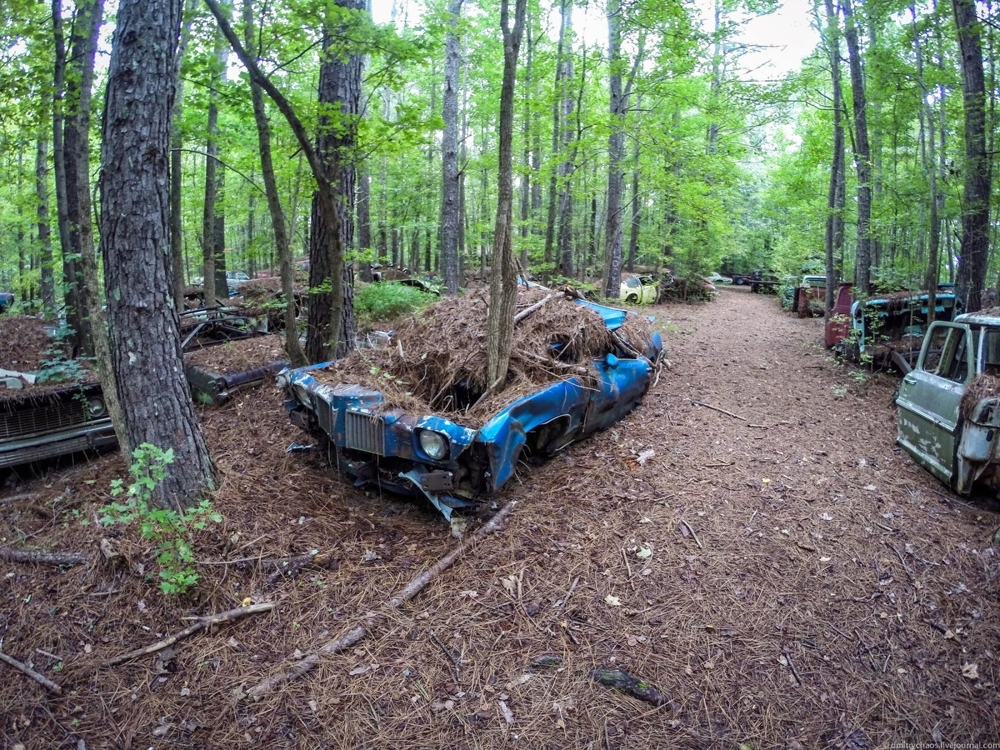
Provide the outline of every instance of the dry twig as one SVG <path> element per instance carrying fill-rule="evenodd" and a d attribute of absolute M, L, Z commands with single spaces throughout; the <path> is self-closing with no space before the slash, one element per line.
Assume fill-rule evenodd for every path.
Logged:
<path fill-rule="evenodd" d="M 691 534 L 697 544 L 698 547 L 703 549 L 703 546 L 694 529 L 685 519 L 681 519 L 680 521 L 688 530 Z"/>
<path fill-rule="evenodd" d="M 460 684 L 460 668 L 458 660 L 455 657 L 440 639 L 436 635 L 433 631 L 430 631 L 430 638 L 435 644 L 444 654 L 453 667 L 457 684 Z"/>
<path fill-rule="evenodd" d="M 0 652 L 0 660 L 23 673 L 56 695 L 61 695 L 62 691 L 61 687 L 41 674 L 19 661 L 1 651 Z"/>
<path fill-rule="evenodd" d="M 29 562 L 54 565 L 72 565 L 85 564 L 91 561 L 91 555 L 83 552 L 47 552 L 35 550 L 20 550 L 0 547 L 0 560 L 6 560 L 14 562 Z"/>
<path fill-rule="evenodd" d="M 162 640 L 148 646 L 122 654 L 104 662 L 99 666 L 103 667 L 114 666 L 139 657 L 157 652 L 170 646 L 182 639 L 214 625 L 234 620 L 249 615 L 263 613 L 271 610 L 275 607 L 275 602 L 266 602 L 237 608 L 214 615 L 203 617 L 190 626 Z"/>
<path fill-rule="evenodd" d="M 700 406 L 726 415 L 747 423 L 747 419 L 724 409 L 700 402 L 696 401 L 692 401 L 691 403 L 696 406 Z"/>
<path fill-rule="evenodd" d="M 336 639 L 325 644 L 284 670 L 262 681 L 248 692 L 249 697 L 259 699 L 280 685 L 304 675 L 318 664 L 322 656 L 338 653 L 352 646 L 367 635 L 371 626 L 385 619 L 387 613 L 398 609 L 406 602 L 413 598 L 441 573 L 452 565 L 466 550 L 497 530 L 518 504 L 516 500 L 511 500 L 485 524 L 432 566 L 412 579 L 406 586 L 384 604 L 382 612 L 373 612 L 366 617 L 366 624 L 359 625 Z"/>

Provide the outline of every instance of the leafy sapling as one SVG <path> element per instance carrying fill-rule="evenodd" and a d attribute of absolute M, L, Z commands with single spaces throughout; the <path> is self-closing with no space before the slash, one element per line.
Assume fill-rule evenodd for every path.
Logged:
<path fill-rule="evenodd" d="M 139 523 L 140 536 L 155 543 L 160 571 L 160 588 L 166 594 L 183 594 L 195 585 L 200 577 L 196 570 L 191 534 L 192 530 L 203 530 L 209 522 L 221 523 L 222 517 L 211 509 L 210 499 L 203 499 L 197 506 L 180 510 L 159 507 L 152 502 L 156 488 L 168 475 L 167 468 L 174 460 L 173 449 L 163 450 L 149 443 L 143 443 L 133 453 L 134 462 L 130 468 L 133 481 L 126 487 L 122 478 L 111 481 L 111 496 L 116 499 L 101 509 L 103 525 Z"/>

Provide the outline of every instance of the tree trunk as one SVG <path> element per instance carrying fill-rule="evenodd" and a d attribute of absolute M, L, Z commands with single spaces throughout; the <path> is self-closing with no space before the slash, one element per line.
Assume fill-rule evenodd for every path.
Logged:
<path fill-rule="evenodd" d="M 226 58 L 226 53 L 221 36 L 217 34 L 215 42 L 215 59 L 209 80 L 209 103 L 207 115 L 205 158 L 205 194 L 203 208 L 202 235 L 203 287 L 206 307 L 212 308 L 219 304 L 224 304 L 228 296 L 228 286 L 224 284 L 221 289 L 218 282 L 217 263 L 216 228 L 219 194 L 218 147 L 218 99 L 224 73 Z"/>
<path fill-rule="evenodd" d="M 560 116 L 559 120 L 561 132 L 561 152 L 565 155 L 559 168 L 557 266 L 558 273 L 567 278 L 573 278 L 573 264 L 572 219 L 573 215 L 572 178 L 574 169 L 575 155 L 568 155 L 574 132 L 569 120 L 574 110 L 575 101 L 574 96 L 569 87 L 573 76 L 573 64 L 571 54 L 564 50 L 559 67 Z M 572 4 L 564 0 L 560 37 L 569 40 L 572 34 Z"/>
<path fill-rule="evenodd" d="M 183 142 L 180 126 L 180 119 L 183 107 L 183 80 L 181 76 L 181 63 L 185 53 L 190 36 L 191 18 L 197 6 L 197 0 L 187 0 L 182 32 L 175 56 L 174 71 L 176 90 L 172 120 L 170 166 L 170 245 L 173 268 L 173 292 L 176 309 L 183 310 L 185 305 L 184 292 L 186 285 L 184 265 L 182 210 L 182 151 Z"/>
<path fill-rule="evenodd" d="M 637 136 L 633 144 L 633 168 L 631 190 L 631 198 L 632 202 L 631 213 L 629 248 L 627 266 L 628 272 L 634 272 L 634 267 L 638 252 L 638 240 L 641 223 L 641 202 L 639 198 L 640 174 L 640 142 Z M 637 107 L 641 108 L 641 94 L 637 100 Z M 638 120 L 635 126 L 638 132 L 639 128 Z"/>
<path fill-rule="evenodd" d="M 55 181 L 57 225 L 61 249 L 64 254 L 71 248 L 68 213 L 66 208 L 67 196 L 64 138 L 64 123 L 66 56 L 65 42 L 63 28 L 61 0 L 52 0 L 52 12 L 54 47 L 53 90 L 53 168 Z M 80 305 L 73 287 L 66 287 L 64 295 L 66 302 L 68 316 L 74 315 Z"/>
<path fill-rule="evenodd" d="M 157 487 L 154 498 L 161 507 L 190 507 L 215 486 L 215 469 L 197 419 L 183 368 L 177 317 L 170 291 L 168 193 L 170 118 L 174 93 L 174 50 L 179 34 L 181 14 L 180 0 L 120 0 L 106 89 L 100 190 L 102 201 L 101 241 L 111 344 L 111 361 L 124 411 L 123 449 L 129 454 L 143 442 L 174 451 L 174 460 L 168 467 L 168 478 Z"/>
<path fill-rule="evenodd" d="M 828 317 L 834 305 L 837 277 L 835 265 L 838 250 L 842 251 L 843 239 L 843 182 L 845 166 L 845 148 L 842 115 L 843 102 L 840 69 L 839 24 L 832 0 L 825 0 L 827 27 L 826 41 L 831 69 L 831 79 L 833 94 L 833 149 L 828 197 L 828 211 L 826 225 L 825 252 L 826 288 L 825 311 Z"/>
<path fill-rule="evenodd" d="M 229 296 L 229 286 L 227 276 L 227 266 L 225 252 L 226 242 L 225 181 L 226 171 L 224 166 L 220 163 L 220 168 L 216 173 L 215 217 L 214 217 L 212 245 L 216 300 L 221 300 L 220 304 L 227 304 Z"/>
<path fill-rule="evenodd" d="M 553 97 L 552 161 L 554 162 L 559 153 L 564 125 L 561 121 L 561 110 L 567 87 L 565 59 L 569 56 L 567 49 L 571 42 L 568 37 L 572 31 L 572 7 L 568 0 L 560 0 L 561 20 L 557 52 L 555 89 L 563 95 Z M 544 263 L 549 264 L 553 259 L 553 255 L 558 207 L 562 205 L 558 179 L 562 169 L 561 164 L 559 170 L 551 169 L 544 253 Z M 561 267 L 560 259 L 556 257 L 556 268 Z M 571 77 L 572 69 L 570 61 L 569 76 Z"/>
<path fill-rule="evenodd" d="M 856 297 L 868 294 L 870 286 L 871 252 L 870 223 L 871 219 L 871 157 L 868 137 L 866 92 L 857 26 L 852 11 L 850 0 L 844 0 L 842 6 L 845 19 L 845 38 L 848 48 L 853 104 L 855 141 L 855 161 L 858 179 L 857 192 L 857 239 L 854 280 Z"/>
<path fill-rule="evenodd" d="M 336 0 L 335 5 L 341 10 L 324 30 L 322 63 L 320 71 L 319 100 L 321 108 L 338 108 L 338 116 L 320 115 L 316 151 L 329 176 L 334 193 L 332 205 L 326 206 L 320 199 L 313 202 L 313 230 L 310 251 L 310 288 L 316 288 L 329 280 L 331 292 L 317 294 L 310 301 L 306 357 L 316 362 L 342 355 L 354 347 L 353 272 L 344 261 L 344 249 L 353 245 L 353 223 L 357 125 L 361 111 L 362 55 L 340 49 L 339 40 L 349 37 L 350 26 L 365 10 L 365 0 Z M 337 226 L 337 237 L 325 237 L 324 226 L 332 230 L 334 222 Z M 337 213 L 335 221 L 323 216 L 323 212 L 332 209 Z"/>
<path fill-rule="evenodd" d="M 501 0 L 501 29 L 503 37 L 504 65 L 500 100 L 498 198 L 495 229 L 493 270 L 490 286 L 490 301 L 487 320 L 488 354 L 487 371 L 490 390 L 502 389 L 506 380 L 513 338 L 513 321 L 517 295 L 517 273 L 512 244 L 513 184 L 512 170 L 513 154 L 513 111 L 517 61 L 525 20 L 526 0 L 515 0 L 514 27 L 510 29 L 509 0 Z"/>
<path fill-rule="evenodd" d="M 299 341 L 296 323 L 296 303 L 294 289 L 294 271 L 291 251 L 286 230 L 286 221 L 282 211 L 273 166 L 269 125 L 264 100 L 263 91 L 258 83 L 251 79 L 251 93 L 258 138 L 262 174 L 274 238 L 278 253 L 283 296 L 285 300 L 285 349 L 292 366 L 298 367 L 308 363 Z M 258 54 L 253 36 L 254 32 L 252 0 L 244 0 L 242 9 L 247 53 L 255 58 Z"/>
<path fill-rule="evenodd" d="M 444 122 L 442 146 L 443 177 L 441 255 L 447 295 L 456 296 L 458 291 L 458 239 L 460 218 L 459 211 L 458 124 L 458 79 L 460 62 L 459 45 L 460 41 L 456 33 L 463 0 L 450 0 L 448 9 L 449 23 L 445 44 L 444 83 L 442 98 L 442 115 Z"/>
<path fill-rule="evenodd" d="M 41 133 L 37 139 L 35 171 L 36 191 L 37 238 L 40 251 L 40 287 L 43 313 L 46 320 L 54 320 L 56 307 L 55 284 L 53 269 L 53 253 L 49 220 L 47 153 L 48 139 Z"/>
<path fill-rule="evenodd" d="M 989 238 L 989 202 L 991 183 L 985 136 L 985 87 L 981 40 L 982 26 L 977 16 L 975 0 L 952 0 L 961 57 L 963 102 L 965 125 L 965 173 L 962 215 L 961 255 L 957 278 L 957 293 L 965 300 L 967 313 L 981 309 L 981 292 L 984 286 Z"/>

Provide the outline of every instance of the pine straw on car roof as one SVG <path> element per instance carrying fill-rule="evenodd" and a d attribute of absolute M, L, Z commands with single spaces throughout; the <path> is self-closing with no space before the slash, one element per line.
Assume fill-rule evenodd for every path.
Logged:
<path fill-rule="evenodd" d="M 270 334 L 263 336 L 256 336 L 224 342 L 194 350 L 183 355 L 185 364 L 192 364 L 211 371 L 223 374 L 235 373 L 265 366 L 277 361 L 288 360 L 284 348 L 284 334 Z"/>
<path fill-rule="evenodd" d="M 618 336 L 609 331 L 598 312 L 555 291 L 532 289 L 520 291 L 517 309 L 524 310 L 549 296 L 550 300 L 516 325 L 507 380 L 502 391 L 487 393 L 487 322 L 488 294 L 442 300 L 424 309 L 419 315 L 405 319 L 395 332 L 391 346 L 380 349 L 360 349 L 313 375 L 328 382 L 358 384 L 381 392 L 386 400 L 382 407 L 434 413 L 470 426 L 480 426 L 502 407 L 552 382 L 574 377 L 592 386 L 592 370 L 582 367 L 612 351 L 622 336 L 629 336 L 644 353 L 650 337 L 648 321 L 632 315 Z"/>

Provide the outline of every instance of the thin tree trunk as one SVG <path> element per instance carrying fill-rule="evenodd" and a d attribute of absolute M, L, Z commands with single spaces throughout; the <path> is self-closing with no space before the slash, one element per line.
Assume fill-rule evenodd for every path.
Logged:
<path fill-rule="evenodd" d="M 173 292 L 176 310 L 184 310 L 184 291 L 186 284 L 184 265 L 182 211 L 182 151 L 183 142 L 180 126 L 180 119 L 183 107 L 183 80 L 181 76 L 181 62 L 184 56 L 190 36 L 191 19 L 197 5 L 197 0 L 187 0 L 180 40 L 176 52 L 173 72 L 176 82 L 176 90 L 172 120 L 170 168 L 170 246 L 173 265 Z"/>
<path fill-rule="evenodd" d="M 845 148 L 842 115 L 843 102 L 840 65 L 839 24 L 832 0 L 825 0 L 826 16 L 826 41 L 831 72 L 831 85 L 833 93 L 833 149 L 828 197 L 828 211 L 826 225 L 825 253 L 826 289 L 825 312 L 828 317 L 835 303 L 836 284 L 838 280 L 835 263 L 838 251 L 842 252 L 843 238 L 843 182 L 845 166 Z"/>
<path fill-rule="evenodd" d="M 854 280 L 856 295 L 866 295 L 870 289 L 871 252 L 871 240 L 870 233 L 872 188 L 871 183 L 871 160 L 868 136 L 866 93 L 858 31 L 851 6 L 850 0 L 844 0 L 842 6 L 845 19 L 845 38 L 848 49 L 853 103 L 855 143 L 855 161 L 858 178 L 857 193 L 857 239 Z"/>
<path fill-rule="evenodd" d="M 41 133 L 37 139 L 35 169 L 36 195 L 37 237 L 40 253 L 40 287 L 43 313 L 46 320 L 54 320 L 56 307 L 55 282 L 53 271 L 53 253 L 49 220 L 47 153 L 48 139 Z"/>
<path fill-rule="evenodd" d="M 53 166 L 56 194 L 56 215 L 61 249 L 64 254 L 71 252 L 69 222 L 67 209 L 65 153 L 63 138 L 64 121 L 66 57 L 65 41 L 63 28 L 61 0 L 52 0 L 52 13 L 54 45 L 53 92 Z M 78 301 L 72 293 L 73 287 L 67 287 L 65 295 L 68 308 L 67 312 L 71 314 L 78 308 Z"/>
<path fill-rule="evenodd" d="M 503 37 L 504 65 L 500 100 L 498 198 L 495 229 L 493 270 L 490 286 L 490 301 L 487 320 L 488 353 L 487 366 L 489 390 L 502 389 L 507 375 L 513 337 L 513 321 L 517 295 L 517 271 L 514 259 L 512 241 L 513 187 L 512 169 L 514 100 L 517 61 L 525 20 L 526 0 L 516 0 L 513 30 L 509 22 L 509 0 L 501 0 L 501 29 Z"/>
<path fill-rule="evenodd" d="M 203 208 L 202 231 L 203 290 L 206 308 L 215 308 L 219 296 L 228 297 L 228 289 L 220 294 L 216 280 L 216 261 L 215 238 L 216 207 L 218 187 L 217 172 L 218 146 L 218 90 L 221 82 L 224 50 L 217 36 L 215 65 L 210 76 L 209 105 L 207 115 L 205 158 L 205 188 Z"/>
<path fill-rule="evenodd" d="M 262 174 L 274 238 L 278 253 L 283 296 L 285 300 L 285 349 L 291 364 L 297 367 L 308 363 L 299 341 L 296 323 L 296 302 L 294 288 L 294 270 L 292 262 L 292 255 L 287 236 L 285 218 L 282 211 L 273 166 L 269 126 L 262 88 L 251 78 L 251 93 L 258 138 Z M 252 0 L 243 0 L 244 37 L 248 54 L 256 58 L 258 53 L 254 37 Z"/>
<path fill-rule="evenodd" d="M 575 104 L 574 94 L 570 90 L 570 83 L 573 77 L 573 61 L 570 53 L 564 50 L 559 67 L 559 80 L 560 110 L 559 121 L 561 133 L 560 151 L 565 155 L 559 167 L 558 207 L 557 269 L 559 274 L 567 278 L 573 278 L 573 268 L 572 218 L 573 214 L 572 178 L 576 153 L 568 154 L 574 133 L 570 120 Z M 560 38 L 565 38 L 568 45 L 572 35 L 572 3 L 564 0 Z"/>
<path fill-rule="evenodd" d="M 458 82 L 460 61 L 459 48 L 460 40 L 456 34 L 463 0 L 450 0 L 448 8 L 449 24 L 445 44 L 444 82 L 442 98 L 442 116 L 445 124 L 442 145 L 443 179 L 441 256 L 447 295 L 456 296 L 458 291 L 458 248 L 460 216 L 458 149 Z"/>
<path fill-rule="evenodd" d="M 572 7 L 568 0 L 560 0 L 561 20 L 557 52 L 555 89 L 562 95 L 553 97 L 552 161 L 554 164 L 559 153 L 562 140 L 562 130 L 564 125 L 561 121 L 561 109 L 566 87 L 564 79 L 566 75 L 565 59 L 569 56 L 566 48 L 572 43 L 568 37 L 571 33 Z M 553 261 L 557 213 L 557 206 L 561 204 L 561 195 L 559 191 L 558 177 L 562 167 L 558 171 L 553 167 L 550 177 L 544 255 L 544 261 L 546 265 Z M 557 270 L 561 264 L 557 257 L 556 262 Z"/>

